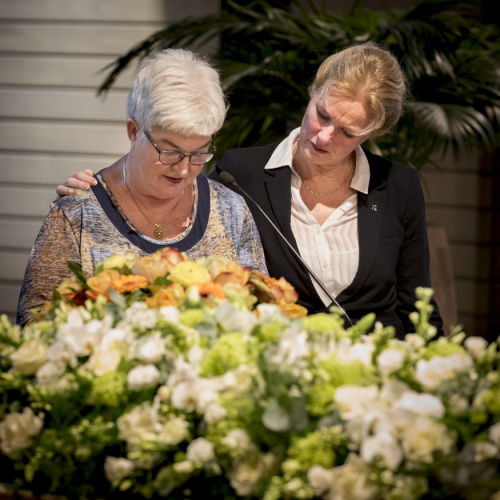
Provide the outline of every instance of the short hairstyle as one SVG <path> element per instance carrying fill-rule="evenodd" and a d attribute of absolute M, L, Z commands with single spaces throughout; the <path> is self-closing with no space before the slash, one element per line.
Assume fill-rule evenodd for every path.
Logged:
<path fill-rule="evenodd" d="M 136 77 L 128 98 L 127 118 L 134 118 L 143 130 L 149 130 L 153 127 L 168 129 L 184 135 L 193 135 L 212 136 L 222 127 L 227 111 L 227 103 L 221 85 L 219 74 L 203 57 L 183 49 L 167 49 L 159 52 L 147 61 Z"/>
<path fill-rule="evenodd" d="M 349 98 L 360 99 L 366 103 L 371 117 L 371 122 L 360 134 L 374 136 L 384 134 L 396 124 L 401 116 L 407 92 L 406 79 L 396 58 L 388 51 L 371 42 L 354 45 L 330 56 L 320 65 L 315 78 L 309 89 L 310 97 L 320 91 L 326 95 L 332 91 Z"/>

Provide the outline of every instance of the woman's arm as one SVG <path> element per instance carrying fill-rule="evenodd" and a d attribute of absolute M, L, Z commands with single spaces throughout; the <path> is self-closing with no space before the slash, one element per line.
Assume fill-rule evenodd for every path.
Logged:
<path fill-rule="evenodd" d="M 17 311 L 17 323 L 23 325 L 33 319 L 32 309 L 41 309 L 47 301 L 51 299 L 53 290 L 59 286 L 64 280 L 74 275 L 68 266 L 68 260 L 81 264 L 79 228 L 75 229 L 65 215 L 57 201 L 52 204 L 49 212 L 36 238 L 26 270 L 20 293 Z"/>

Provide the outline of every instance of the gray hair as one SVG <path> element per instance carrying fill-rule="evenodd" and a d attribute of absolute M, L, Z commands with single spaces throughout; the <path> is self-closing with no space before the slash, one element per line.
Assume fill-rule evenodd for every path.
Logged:
<path fill-rule="evenodd" d="M 154 127 L 166 129 L 185 135 L 213 136 L 222 126 L 227 112 L 227 105 L 218 73 L 203 57 L 183 49 L 167 49 L 161 51 L 147 61 L 138 74 L 128 97 L 127 118 L 134 118 L 143 130 L 149 130 Z"/>

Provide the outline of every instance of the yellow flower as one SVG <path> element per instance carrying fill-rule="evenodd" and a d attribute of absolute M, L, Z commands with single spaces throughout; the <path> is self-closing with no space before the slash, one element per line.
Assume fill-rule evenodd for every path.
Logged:
<path fill-rule="evenodd" d="M 140 275 L 120 275 L 119 277 L 113 280 L 111 285 L 115 291 L 119 293 L 132 292 L 141 288 L 145 288 L 148 284 L 148 280 L 144 276 Z"/>
<path fill-rule="evenodd" d="M 207 269 L 202 265 L 192 261 L 184 261 L 177 264 L 171 271 L 169 275 L 169 280 L 187 287 L 191 285 L 204 283 L 211 280 L 211 277 Z"/>
<path fill-rule="evenodd" d="M 146 299 L 146 303 L 149 308 L 157 308 L 165 306 L 178 306 L 183 299 L 184 295 L 184 289 L 181 285 L 176 283 L 173 283 L 167 287 L 160 288 L 153 296 Z"/>
<path fill-rule="evenodd" d="M 293 304 L 287 303 L 289 304 L 280 304 L 279 306 L 282 312 L 287 316 L 291 318 L 298 318 L 306 316 L 308 314 L 308 310 L 304 307 L 298 304 Z"/>
<path fill-rule="evenodd" d="M 133 272 L 146 277 L 149 283 L 153 283 L 157 277 L 165 277 L 178 263 L 183 261 L 186 259 L 185 255 L 176 249 L 168 247 L 141 258 L 137 259 L 133 267 Z"/>
<path fill-rule="evenodd" d="M 129 253 L 121 255 L 113 255 L 108 258 L 101 263 L 102 269 L 108 269 L 115 268 L 120 269 L 124 267 L 132 268 L 137 257 L 136 255 Z"/>

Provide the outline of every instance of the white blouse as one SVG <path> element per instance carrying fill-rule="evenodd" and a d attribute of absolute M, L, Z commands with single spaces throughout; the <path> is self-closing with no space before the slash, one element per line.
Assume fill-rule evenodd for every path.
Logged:
<path fill-rule="evenodd" d="M 354 280 L 359 264 L 359 251 L 358 228 L 357 194 L 354 194 L 347 199 L 320 225 L 316 220 L 301 198 L 300 191 L 302 181 L 300 177 L 291 167 L 292 159 L 292 145 L 301 130 L 297 127 L 286 139 L 280 143 L 266 165 L 266 169 L 276 168 L 287 164 L 292 170 L 291 195 L 292 199 L 291 208 L 291 228 L 297 243 L 300 254 L 325 285 L 335 298 Z M 370 176 L 368 161 L 361 147 L 357 147 L 356 152 L 356 163 L 355 170 L 351 183 L 351 189 L 367 194 Z M 316 290 L 325 305 L 329 305 L 331 301 L 317 283 L 312 280 Z"/>

